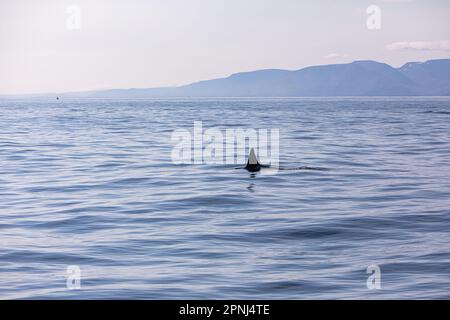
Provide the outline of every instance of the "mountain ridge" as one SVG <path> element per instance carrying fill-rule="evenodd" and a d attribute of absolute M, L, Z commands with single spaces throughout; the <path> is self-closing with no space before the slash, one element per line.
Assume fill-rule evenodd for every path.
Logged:
<path fill-rule="evenodd" d="M 200 81 L 176 87 L 117 89 L 58 94 L 59 96 L 69 98 L 144 98 L 185 97 L 307 97 L 372 96 L 450 96 L 450 59 L 436 59 L 423 62 L 408 62 L 396 69 L 388 64 L 370 60 L 358 60 L 348 63 L 311 66 L 295 70 L 267 69 L 234 73 L 226 77 Z"/>

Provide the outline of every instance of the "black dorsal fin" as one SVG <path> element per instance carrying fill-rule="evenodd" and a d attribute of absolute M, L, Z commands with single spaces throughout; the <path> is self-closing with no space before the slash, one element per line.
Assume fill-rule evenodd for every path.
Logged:
<path fill-rule="evenodd" d="M 249 171 L 254 172 L 256 172 L 260 170 L 261 168 L 261 166 L 256 156 L 256 154 L 254 148 L 251 148 L 248 158 L 247 164 L 245 168 Z"/>

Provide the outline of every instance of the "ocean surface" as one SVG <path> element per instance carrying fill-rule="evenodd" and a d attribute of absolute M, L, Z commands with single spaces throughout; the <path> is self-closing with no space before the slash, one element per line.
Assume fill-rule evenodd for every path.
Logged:
<path fill-rule="evenodd" d="M 21 101 L 0 101 L 0 298 L 5 299 L 296 299 L 450 299 L 450 98 L 423 98 L 235 99 L 221 99 Z M 192 130 L 194 121 L 203 121 L 204 128 L 278 128 L 280 132 L 280 164 L 282 168 L 319 167 L 327 170 L 281 170 L 275 174 L 251 173 L 228 164 L 174 164 L 170 156 L 173 149 L 172 132 L 179 129 Z M 68 266 L 79 266 L 81 273 L 79 290 L 67 287 Z M 368 286 L 367 267 L 379 266 L 381 290 Z"/>

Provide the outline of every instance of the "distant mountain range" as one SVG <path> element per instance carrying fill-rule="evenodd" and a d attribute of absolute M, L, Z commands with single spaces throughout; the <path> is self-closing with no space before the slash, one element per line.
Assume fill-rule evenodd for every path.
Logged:
<path fill-rule="evenodd" d="M 143 89 L 120 89 L 62 94 L 61 97 L 116 98 L 144 98 L 167 97 L 316 97 L 339 96 L 450 96 L 450 59 L 443 59 L 424 62 L 410 62 L 399 68 L 395 68 L 387 64 L 373 61 L 357 61 L 346 64 L 338 64 L 309 67 L 294 71 L 271 69 L 249 72 L 237 73 L 225 78 L 203 81 L 179 87 Z"/>

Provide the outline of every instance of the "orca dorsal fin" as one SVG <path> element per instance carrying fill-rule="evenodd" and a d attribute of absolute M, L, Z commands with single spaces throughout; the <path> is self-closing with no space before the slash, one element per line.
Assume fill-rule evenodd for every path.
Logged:
<path fill-rule="evenodd" d="M 257 158 L 256 155 L 254 148 L 251 148 L 248 158 L 248 164 L 253 165 L 258 165 L 259 163 Z"/>
<path fill-rule="evenodd" d="M 247 166 L 244 168 L 251 172 L 256 172 L 260 170 L 261 168 L 261 166 L 257 159 L 256 154 L 254 150 L 254 148 L 252 148 L 248 157 Z"/>

